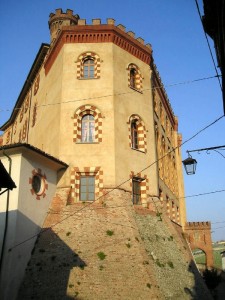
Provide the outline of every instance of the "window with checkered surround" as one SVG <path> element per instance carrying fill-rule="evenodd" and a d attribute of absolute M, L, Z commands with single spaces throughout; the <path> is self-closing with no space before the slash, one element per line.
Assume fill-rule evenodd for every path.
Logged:
<path fill-rule="evenodd" d="M 74 118 L 73 141 L 76 143 L 97 143 L 102 142 L 102 115 L 99 109 L 96 107 L 92 105 L 83 105 L 76 110 L 74 114 Z"/>
<path fill-rule="evenodd" d="M 74 198 L 75 202 L 84 201 L 95 201 L 102 196 L 103 188 L 103 171 L 102 171 L 100 166 L 96 166 L 98 167 L 86 167 L 82 168 L 74 167 L 71 171 L 71 197 Z"/>
<path fill-rule="evenodd" d="M 128 85 L 129 87 L 138 91 L 141 92 L 142 88 L 142 79 L 143 79 L 139 68 L 138 67 L 138 66 L 132 63 L 130 64 L 129 64 L 127 68 L 128 72 Z"/>
<path fill-rule="evenodd" d="M 77 79 L 99 79 L 100 77 L 100 73 L 101 61 L 99 56 L 94 52 L 89 51 L 81 54 L 79 56 L 77 60 Z"/>
<path fill-rule="evenodd" d="M 127 121 L 129 133 L 129 144 L 132 149 L 147 153 L 147 145 L 146 130 L 145 125 L 140 116 L 135 114 L 130 116 L 128 122 Z"/>
<path fill-rule="evenodd" d="M 130 185 L 132 192 L 132 201 L 134 205 L 146 204 L 147 202 L 147 196 L 149 189 L 149 180 L 146 174 L 140 174 L 142 173 L 135 174 L 135 172 L 133 170 L 130 174 Z"/>

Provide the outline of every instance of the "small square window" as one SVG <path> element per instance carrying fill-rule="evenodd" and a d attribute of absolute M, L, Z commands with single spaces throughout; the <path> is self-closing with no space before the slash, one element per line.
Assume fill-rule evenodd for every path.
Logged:
<path fill-rule="evenodd" d="M 141 204 L 141 183 L 142 179 L 140 178 L 133 178 L 132 183 L 132 196 L 133 204 Z"/>
<path fill-rule="evenodd" d="M 80 179 L 80 201 L 94 201 L 95 199 L 95 176 L 81 176 Z"/>

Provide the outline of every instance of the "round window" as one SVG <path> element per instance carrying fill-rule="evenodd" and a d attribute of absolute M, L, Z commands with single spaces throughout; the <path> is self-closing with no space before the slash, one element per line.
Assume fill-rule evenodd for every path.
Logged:
<path fill-rule="evenodd" d="M 33 176 L 32 181 L 32 187 L 35 193 L 39 195 L 42 194 L 44 187 L 43 179 L 42 176 L 41 176 L 37 174 Z"/>

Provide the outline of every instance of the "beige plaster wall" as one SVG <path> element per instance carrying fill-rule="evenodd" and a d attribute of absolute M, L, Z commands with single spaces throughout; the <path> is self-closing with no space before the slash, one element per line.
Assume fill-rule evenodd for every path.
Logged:
<path fill-rule="evenodd" d="M 60 156 L 59 155 L 59 142 L 60 114 L 62 98 L 62 78 L 63 56 L 63 49 L 61 50 L 47 77 L 45 73 L 43 66 L 40 73 L 40 83 L 38 91 L 36 95 L 32 97 L 31 110 L 36 101 L 38 105 L 37 110 L 37 117 L 35 125 L 32 127 L 30 124 L 29 132 L 28 143 L 34 145 L 38 148 L 56 157 Z"/>
<path fill-rule="evenodd" d="M 100 43 L 84 44 L 66 44 L 63 49 L 62 70 L 62 88 L 59 143 L 60 143 L 59 158 L 69 164 L 71 168 L 75 166 L 80 168 L 100 166 L 104 173 L 104 187 L 113 187 L 128 179 L 131 171 L 138 172 L 156 160 L 156 148 L 151 146 L 155 144 L 155 138 L 153 124 L 153 115 L 152 98 L 150 82 L 150 68 L 149 66 L 114 44 L 108 43 Z M 77 108 L 86 104 L 90 104 L 96 106 L 101 112 L 103 116 L 103 121 L 102 129 L 103 131 L 102 142 L 93 144 L 77 143 L 73 142 L 73 133 L 74 127 L 73 120 L 73 116 Z M 127 121 L 132 114 L 139 114 L 146 126 L 147 132 L 147 153 L 144 153 L 130 149 L 129 142 L 129 134 Z M 98 54 L 101 60 L 101 69 L 100 78 L 88 80 L 82 79 L 77 79 L 77 59 L 81 53 L 90 51 L 94 52 Z M 138 92 L 133 90 L 128 87 L 128 72 L 127 67 L 130 63 L 134 63 L 140 68 L 143 78 L 143 93 Z M 142 173 L 151 177 L 150 186 L 151 194 L 157 194 L 158 189 L 157 172 L 156 165 L 146 172 Z M 61 181 L 61 185 L 69 185 L 70 173 L 69 170 Z M 130 189 L 130 183 L 128 182 L 121 188 Z"/>
<path fill-rule="evenodd" d="M 177 147 L 177 132 L 173 131 L 172 135 L 165 129 L 161 119 L 153 110 L 153 99 L 151 81 L 151 71 L 149 65 L 145 63 L 126 51 L 112 43 L 65 43 L 46 76 L 44 67 L 41 68 L 39 88 L 36 95 L 32 93 L 30 115 L 25 115 L 29 120 L 29 132 L 27 142 L 69 164 L 69 168 L 60 180 L 58 186 L 63 187 L 71 186 L 71 171 L 75 166 L 81 170 L 87 167 L 100 167 L 103 172 L 103 188 L 111 188 L 117 186 L 126 181 L 121 187 L 127 190 L 131 190 L 130 179 L 131 171 L 134 175 L 141 171 L 141 176 L 147 176 L 149 189 L 148 194 L 157 196 L 159 187 L 172 199 L 183 196 L 182 168 L 178 151 L 176 151 L 176 161 L 177 169 L 173 170 L 173 178 L 172 183 L 163 175 L 159 184 L 159 168 L 169 171 L 168 164 L 169 159 L 164 159 L 156 163 L 157 159 L 162 157 L 162 146 L 156 146 L 154 122 L 158 124 L 160 135 L 166 136 L 170 134 L 170 147 Z M 75 142 L 73 138 L 75 128 L 74 123 L 74 113 L 81 105 L 93 105 L 102 113 L 102 141 L 98 143 L 83 143 Z M 85 52 L 95 52 L 100 58 L 100 79 L 77 79 L 77 67 L 78 57 Z M 147 143 L 147 149 L 145 153 L 130 148 L 129 141 L 129 117 L 133 114 L 139 115 L 145 124 Z M 139 68 L 142 76 L 142 92 L 135 91 L 128 86 L 128 73 L 127 66 L 132 63 L 136 64 Z M 32 113 L 34 103 L 38 103 L 36 124 L 31 127 Z M 156 90 L 156 99 L 159 105 L 161 94 Z M 185 208 L 184 199 L 179 204 Z M 178 198 L 174 203 L 178 206 Z M 164 107 L 164 114 L 164 119 L 166 115 Z M 177 185 L 180 180 L 179 189 Z M 169 127 L 173 126 L 170 122 Z M 23 125 L 21 121 L 20 127 Z"/>
<path fill-rule="evenodd" d="M 18 289 L 24 274 L 25 269 L 30 258 L 31 252 L 38 234 L 47 215 L 48 208 L 56 190 L 57 178 L 57 172 L 54 170 L 47 164 L 45 159 L 37 161 L 30 156 L 28 159 L 24 153 L 10 154 L 11 159 L 12 157 L 12 172 L 11 176 L 17 187 L 10 194 L 9 203 L 8 226 L 1 276 L 0 285 L 0 297 L 2 300 L 11 299 L 11 300 L 15 299 Z M 32 194 L 31 189 L 32 187 L 29 179 L 32 178 L 32 171 L 39 168 L 42 170 L 42 174 L 46 174 L 46 182 L 48 186 L 45 192 L 46 196 L 40 196 L 39 201 L 36 197 L 36 194 Z M 6 197 L 6 192 L 1 202 L 0 222 L 1 224 L 0 241 L 2 241 L 3 231 L 5 227 Z M 5 157 L 1 158 L 7 168 L 7 163 L 5 163 Z"/>
<path fill-rule="evenodd" d="M 114 95 L 115 131 L 115 139 L 116 175 L 116 184 L 119 184 L 125 180 L 128 179 L 131 171 L 137 173 L 156 160 L 155 138 L 153 124 L 153 114 L 152 95 L 150 79 L 151 72 L 149 66 L 132 55 L 115 45 L 113 45 L 115 66 L 114 67 Z M 145 153 L 130 148 L 129 141 L 129 125 L 127 123 L 131 115 L 136 114 L 140 116 L 144 123 L 147 131 L 147 152 Z M 132 89 L 128 86 L 128 72 L 127 68 L 130 63 L 136 64 L 139 68 L 143 79 L 142 84 L 142 93 Z M 158 189 L 156 164 L 142 173 L 147 175 L 151 179 L 149 183 L 150 185 L 150 194 L 156 194 Z M 123 187 L 130 190 L 130 183 L 128 182 L 121 187 Z"/>
<path fill-rule="evenodd" d="M 113 59 L 112 44 L 108 43 L 95 43 L 91 44 L 68 44 L 64 45 L 63 69 L 62 80 L 62 101 L 67 103 L 61 105 L 60 126 L 60 149 L 59 158 L 67 163 L 72 167 L 79 167 L 79 168 L 100 166 L 104 172 L 104 184 L 110 186 L 114 186 L 115 182 L 115 166 L 114 143 L 114 127 L 113 96 Z M 102 122 L 102 142 L 98 143 L 79 143 L 73 141 L 74 121 L 73 119 L 75 111 L 82 105 L 93 105 L 99 109 L 103 117 Z M 84 52 L 93 51 L 98 54 L 101 60 L 101 71 L 99 79 L 77 79 L 77 58 Z M 68 184 L 70 175 L 68 170 L 64 184 Z"/>

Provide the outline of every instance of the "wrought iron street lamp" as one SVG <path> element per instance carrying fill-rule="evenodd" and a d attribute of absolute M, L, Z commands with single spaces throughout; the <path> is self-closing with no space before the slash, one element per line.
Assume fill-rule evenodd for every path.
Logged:
<path fill-rule="evenodd" d="M 225 157 L 225 156 L 216 149 L 218 149 L 225 150 L 225 145 L 221 146 L 218 146 L 206 148 L 199 149 L 193 150 L 187 150 L 188 156 L 188 158 L 182 161 L 183 164 L 187 175 L 191 175 L 195 174 L 196 170 L 196 167 L 197 163 L 196 159 L 192 158 L 192 155 L 191 157 L 190 152 L 210 151 L 211 150 L 215 151 L 220 154 L 224 159 Z"/>
<path fill-rule="evenodd" d="M 191 175 L 195 174 L 197 162 L 196 159 L 194 159 L 189 155 L 189 157 L 181 162 L 183 163 L 186 173 L 188 174 L 186 175 Z"/>

